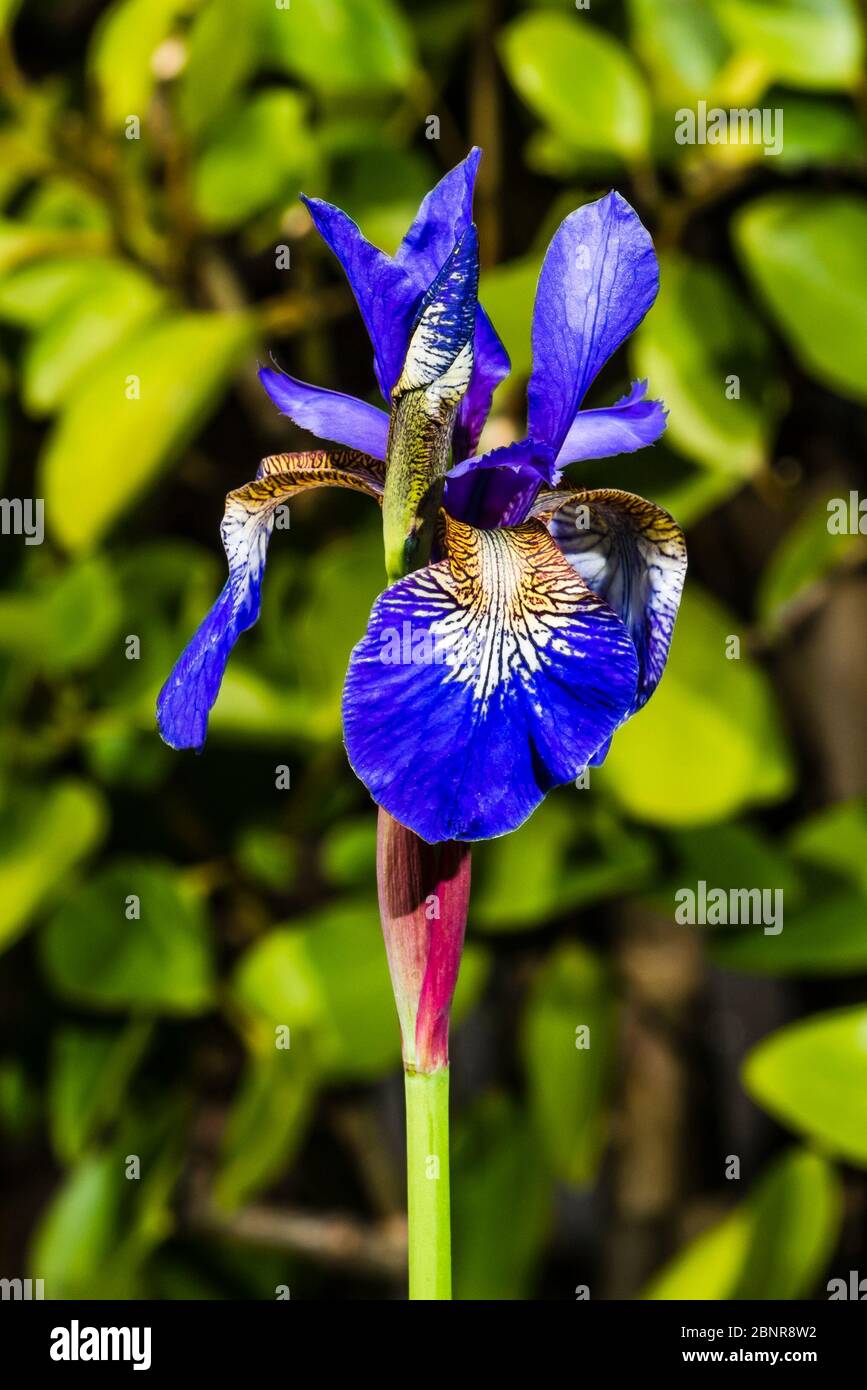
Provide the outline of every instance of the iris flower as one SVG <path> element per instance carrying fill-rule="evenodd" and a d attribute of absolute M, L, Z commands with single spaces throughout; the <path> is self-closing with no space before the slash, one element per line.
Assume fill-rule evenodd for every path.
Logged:
<path fill-rule="evenodd" d="M 297 492 L 320 486 L 350 487 L 381 504 L 387 587 L 374 604 L 366 632 L 352 653 L 343 694 L 344 737 L 351 764 L 379 807 L 377 861 L 380 912 L 400 1024 L 406 1077 L 410 1298 L 450 1297 L 448 1162 L 448 1023 L 465 930 L 470 882 L 470 842 L 506 833 L 522 823 L 550 789 L 603 760 L 615 731 L 653 694 L 666 662 L 686 567 L 683 533 L 662 508 L 613 488 L 587 490 L 562 475 L 569 463 L 632 451 L 654 442 L 666 426 L 662 403 L 646 399 L 642 381 L 611 407 L 582 410 L 585 395 L 601 368 L 641 320 L 657 295 L 658 269 L 650 237 L 629 205 L 615 192 L 568 215 L 554 236 L 542 266 L 535 303 L 526 435 L 507 447 L 476 453 L 495 388 L 508 372 L 508 356 L 478 301 L 478 244 L 470 206 L 479 153 L 475 150 L 427 196 L 394 258 L 374 248 L 341 209 L 307 199 L 313 222 L 344 268 L 371 338 L 376 379 L 389 411 L 265 368 L 260 379 L 280 409 L 328 446 L 264 459 L 255 480 L 229 494 L 221 530 L 230 572 L 225 587 L 177 663 L 158 699 L 162 738 L 176 748 L 200 748 L 233 644 L 257 619 L 266 554 L 277 508 Z"/>
<path fill-rule="evenodd" d="M 588 764 L 602 761 L 615 730 L 645 704 L 663 673 L 685 572 L 682 531 L 660 507 L 615 489 L 587 491 L 561 477 L 568 464 L 637 449 L 656 440 L 666 425 L 662 403 L 645 399 L 645 382 L 609 408 L 580 409 L 593 378 L 646 314 L 658 290 L 658 269 L 651 239 L 630 205 L 615 191 L 569 215 L 556 232 L 542 266 L 534 309 L 526 437 L 482 456 L 475 452 L 495 388 L 508 371 L 508 356 L 477 300 L 478 252 L 470 205 L 479 152 L 475 150 L 428 194 L 394 258 L 373 247 L 343 211 L 318 199 L 306 199 L 314 224 L 344 267 L 371 339 L 376 377 L 389 413 L 356 398 L 309 385 L 267 367 L 259 373 L 266 390 L 286 415 L 332 446 L 265 458 L 254 481 L 229 494 L 222 529 L 230 579 L 163 687 L 157 707 L 161 734 L 175 748 L 201 747 L 230 651 L 239 635 L 257 619 L 266 553 L 277 507 L 300 490 L 329 485 L 364 491 L 382 504 L 387 575 L 394 581 L 374 603 L 366 634 L 352 653 L 344 691 L 344 735 L 350 762 L 378 805 L 428 843 L 479 840 L 520 826 L 552 786 L 574 780 Z"/>

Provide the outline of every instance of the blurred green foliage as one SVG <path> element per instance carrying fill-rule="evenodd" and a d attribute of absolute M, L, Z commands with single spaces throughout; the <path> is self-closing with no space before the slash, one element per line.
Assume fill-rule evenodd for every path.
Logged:
<path fill-rule="evenodd" d="M 853 0 L 635 0 L 613 3 L 337 0 L 114 0 L 107 5 L 5 0 L 0 6 L 0 470 L 5 496 L 45 499 L 46 544 L 2 535 L 0 825 L 0 1114 L 11 1207 L 25 1211 L 0 1248 L 0 1274 L 44 1277 L 49 1297 L 270 1297 L 283 1281 L 300 1297 L 360 1296 L 395 1288 L 393 1262 L 354 1265 L 291 1243 L 267 1252 L 231 1224 L 251 1204 L 323 1212 L 380 1231 L 400 1212 L 399 1038 L 375 908 L 373 810 L 341 754 L 340 692 L 348 654 L 384 581 L 376 515 L 356 498 L 304 497 L 272 550 L 261 623 L 238 644 L 201 760 L 170 754 L 155 736 L 153 702 L 174 658 L 222 583 L 221 496 L 253 475 L 258 457 L 307 442 L 260 393 L 253 369 L 271 353 L 299 376 L 374 399 L 369 350 L 350 301 L 296 197 L 301 188 L 340 203 L 391 251 L 427 188 L 476 141 L 487 147 L 476 203 L 483 248 L 482 296 L 513 357 L 513 374 L 496 395 L 491 442 L 520 433 L 535 278 L 550 234 L 568 210 L 616 185 L 654 231 L 663 271 L 658 305 L 592 391 L 591 404 L 611 401 L 638 375 L 671 411 L 665 441 L 647 453 L 586 466 L 582 479 L 638 490 L 671 508 L 688 529 L 693 567 L 664 682 L 585 789 L 561 789 L 512 837 L 477 847 L 469 941 L 456 1003 L 454 1185 L 458 1298 L 572 1297 L 575 1286 L 660 1298 L 804 1297 L 819 1290 L 840 1241 L 854 1260 L 867 1163 L 867 813 L 854 668 L 864 631 L 841 617 L 811 646 L 841 588 L 860 579 L 865 540 L 828 531 L 827 499 L 847 495 L 863 452 L 867 338 L 863 24 Z M 675 927 L 673 892 L 696 881 L 785 891 L 785 930 Z M 699 102 L 784 112 L 783 151 L 769 158 L 758 144 L 677 144 L 674 113 Z M 657 1223 L 650 1268 L 623 1258 L 643 1220 Z M 829 766 L 836 735 L 851 752 L 852 778 Z M 724 1180 L 729 1154 L 743 1154 L 742 1184 Z M 645 1049 L 672 1062 L 641 1072 Z M 662 933 L 662 968 L 647 942 Z"/>

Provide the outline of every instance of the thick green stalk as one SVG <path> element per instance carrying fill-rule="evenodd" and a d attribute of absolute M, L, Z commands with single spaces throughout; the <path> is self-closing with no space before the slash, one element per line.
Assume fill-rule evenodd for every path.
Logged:
<path fill-rule="evenodd" d="M 407 1141 L 408 1235 L 409 1247 L 409 1300 L 451 1300 L 451 1256 L 449 1166 L 449 1070 L 444 1068 L 432 1073 L 406 1071 L 405 1078 Z"/>

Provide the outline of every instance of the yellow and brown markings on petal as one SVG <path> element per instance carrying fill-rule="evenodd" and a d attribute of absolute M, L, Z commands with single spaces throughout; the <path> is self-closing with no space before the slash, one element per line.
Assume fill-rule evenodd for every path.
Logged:
<path fill-rule="evenodd" d="M 638 704 L 644 703 L 657 684 L 666 661 L 687 567 L 686 543 L 682 530 L 665 510 L 641 497 L 614 489 L 561 488 L 539 493 L 531 513 L 546 522 L 554 541 L 580 577 L 616 611 L 628 627 L 637 647 L 641 669 Z"/>
<path fill-rule="evenodd" d="M 543 667 L 547 647 L 559 652 L 566 650 L 561 634 L 581 613 L 588 614 L 605 607 L 565 560 L 540 521 L 529 521 L 518 527 L 484 531 L 455 520 L 440 511 L 440 540 L 446 559 L 418 575 L 419 589 L 427 588 L 433 601 L 446 599 L 447 614 L 436 626 L 435 637 L 446 664 L 452 667 L 452 678 L 471 684 L 475 698 L 485 702 L 499 686 L 517 677 L 525 681 Z"/>
<path fill-rule="evenodd" d="M 254 480 L 228 494 L 221 530 L 236 599 L 242 598 L 252 581 L 256 582 L 263 566 L 277 508 L 297 493 L 319 487 L 341 487 L 361 492 L 381 502 L 386 467 L 382 461 L 350 449 L 334 449 L 272 455 L 262 460 Z"/>

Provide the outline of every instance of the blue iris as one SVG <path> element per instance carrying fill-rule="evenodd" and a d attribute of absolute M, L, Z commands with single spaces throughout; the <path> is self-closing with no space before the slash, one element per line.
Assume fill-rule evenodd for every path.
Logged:
<path fill-rule="evenodd" d="M 582 403 L 600 369 L 646 314 L 658 290 L 658 267 L 650 237 L 627 201 L 613 192 L 567 216 L 552 240 L 540 274 L 533 320 L 533 357 L 525 438 L 483 455 L 476 452 L 495 388 L 509 370 L 508 357 L 476 297 L 478 269 L 471 205 L 479 152 L 475 150 L 428 194 L 394 258 L 373 247 L 343 211 L 318 200 L 306 200 L 315 224 L 347 273 L 373 346 L 374 371 L 389 413 L 349 396 L 315 387 L 268 368 L 259 373 L 268 394 L 297 424 L 334 446 L 264 459 L 255 481 L 229 495 L 222 528 L 230 579 L 161 691 L 157 714 L 162 735 L 174 748 L 200 747 L 233 642 L 258 618 L 262 572 L 277 505 L 301 489 L 326 485 L 351 487 L 383 502 L 386 530 L 406 524 L 407 553 L 437 525 L 430 561 L 389 586 L 375 603 L 366 633 L 352 654 L 344 694 L 344 735 L 350 762 L 379 805 L 427 841 L 474 840 L 507 832 L 523 822 L 549 789 L 603 760 L 615 730 L 648 700 L 665 665 L 686 568 L 683 534 L 665 511 L 642 499 L 613 489 L 584 490 L 562 479 L 567 464 L 635 450 L 655 441 L 666 426 L 662 403 L 645 399 L 645 382 L 609 408 L 583 410 Z"/>

